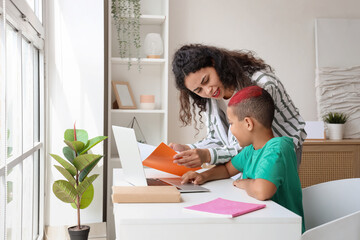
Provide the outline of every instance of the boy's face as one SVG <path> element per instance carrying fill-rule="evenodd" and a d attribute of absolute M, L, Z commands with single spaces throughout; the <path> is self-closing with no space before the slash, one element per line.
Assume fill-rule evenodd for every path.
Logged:
<path fill-rule="evenodd" d="M 246 119 L 244 119 L 240 121 L 233 111 L 233 107 L 228 107 L 227 110 L 227 115 L 229 120 L 230 126 L 230 130 L 234 136 L 235 136 L 238 141 L 238 142 L 241 147 L 245 147 L 251 144 L 251 140 L 250 133 Z"/>

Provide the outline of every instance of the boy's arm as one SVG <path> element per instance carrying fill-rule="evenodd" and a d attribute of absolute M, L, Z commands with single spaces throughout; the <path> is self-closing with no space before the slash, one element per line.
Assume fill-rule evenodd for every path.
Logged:
<path fill-rule="evenodd" d="M 257 179 L 240 179 L 233 182 L 234 186 L 245 190 L 250 196 L 262 201 L 270 199 L 276 192 L 277 190 L 276 185 L 271 182 L 267 180 L 259 178 Z"/>
<path fill-rule="evenodd" d="M 190 171 L 186 173 L 182 176 L 182 183 L 184 183 L 191 182 L 195 184 L 199 184 L 199 185 L 212 180 L 224 179 L 235 175 L 240 172 L 232 165 L 231 161 L 225 164 L 219 165 L 218 165 L 212 168 L 201 173 Z"/>

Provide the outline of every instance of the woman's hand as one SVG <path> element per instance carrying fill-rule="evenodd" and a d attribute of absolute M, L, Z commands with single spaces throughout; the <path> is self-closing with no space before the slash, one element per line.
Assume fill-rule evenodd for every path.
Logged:
<path fill-rule="evenodd" d="M 182 152 L 181 151 L 189 150 L 190 148 L 189 146 L 181 144 L 174 143 L 170 143 L 169 146 L 171 148 L 176 151 Z"/>
<path fill-rule="evenodd" d="M 204 177 L 199 173 L 192 171 L 188 171 L 190 172 L 186 172 L 182 177 L 182 184 L 189 183 L 189 182 L 198 185 L 203 184 L 205 181 Z"/>
<path fill-rule="evenodd" d="M 189 168 L 202 167 L 200 166 L 204 163 L 209 163 L 211 159 L 210 153 L 208 149 L 189 149 L 191 150 L 186 150 L 174 155 L 174 163 L 185 166 Z"/>

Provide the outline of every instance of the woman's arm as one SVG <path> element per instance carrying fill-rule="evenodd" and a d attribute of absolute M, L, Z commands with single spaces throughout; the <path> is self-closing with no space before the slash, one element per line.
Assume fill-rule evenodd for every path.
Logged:
<path fill-rule="evenodd" d="M 220 110 L 215 100 L 209 100 L 207 106 L 206 117 L 207 135 L 204 139 L 192 144 L 177 146 L 173 145 L 175 150 L 181 151 L 182 152 L 174 156 L 175 163 L 189 167 L 200 167 L 203 163 L 216 164 L 222 164 L 227 162 L 241 151 L 241 148 L 238 143 L 235 137 L 231 133 L 230 131 L 226 131 L 223 125 L 228 123 L 222 122 L 222 121 L 219 115 Z M 185 149 L 187 145 L 192 150 Z"/>

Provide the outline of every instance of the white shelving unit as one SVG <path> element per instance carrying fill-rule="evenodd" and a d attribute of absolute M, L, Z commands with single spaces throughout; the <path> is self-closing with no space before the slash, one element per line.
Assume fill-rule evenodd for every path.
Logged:
<path fill-rule="evenodd" d="M 128 58 L 120 58 L 116 30 L 110 14 L 108 20 L 109 26 L 108 47 L 109 45 L 108 74 L 108 130 L 107 135 L 109 136 L 107 154 L 108 158 L 107 195 L 107 219 L 108 233 L 109 239 L 115 239 L 114 232 L 113 211 L 111 199 L 113 172 L 113 168 L 117 168 L 121 167 L 111 127 L 113 125 L 128 127 L 132 119 L 136 117 L 141 129 L 148 144 L 157 145 L 161 142 L 167 143 L 168 113 L 168 71 L 169 11 L 169 0 L 141 0 L 140 35 L 142 45 L 147 33 L 159 33 L 162 38 L 164 46 L 164 52 L 160 59 L 152 59 L 146 58 L 143 49 L 140 49 L 140 60 L 141 70 L 138 69 L 138 59 L 134 55 L 130 60 L 132 66 L 128 70 Z M 111 81 L 124 81 L 128 82 L 134 96 L 137 109 L 113 109 L 113 104 L 116 100 L 112 86 Z M 155 95 L 155 110 L 145 110 L 139 109 L 140 103 L 140 95 Z M 111 11 L 111 1 L 109 1 L 109 14 Z"/>

